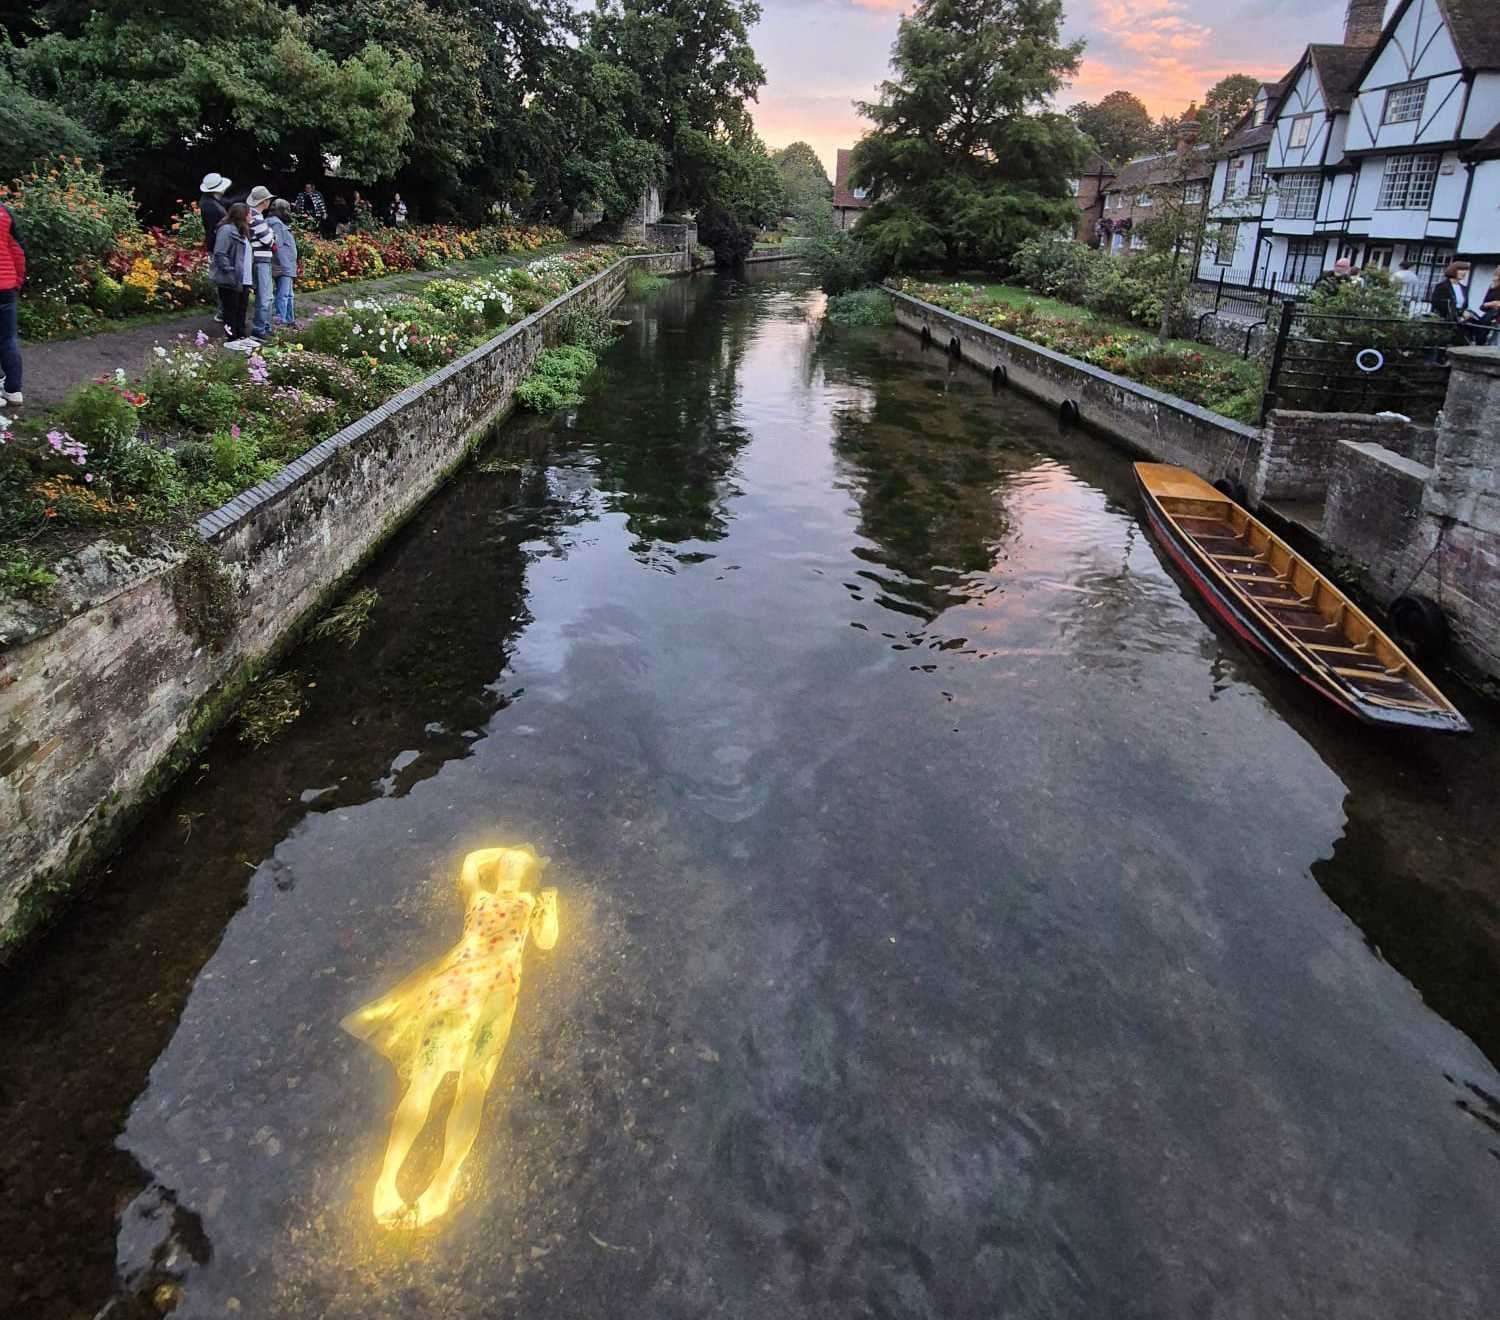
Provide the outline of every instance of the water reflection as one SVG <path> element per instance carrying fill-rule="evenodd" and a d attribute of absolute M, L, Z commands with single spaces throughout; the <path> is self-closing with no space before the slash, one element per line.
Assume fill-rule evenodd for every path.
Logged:
<path fill-rule="evenodd" d="M 522 953 L 528 936 L 544 951 L 553 948 L 558 936 L 557 891 L 549 888 L 534 894 L 526 889 L 548 865 L 529 845 L 473 851 L 462 862 L 459 886 L 467 904 L 462 938 L 445 956 L 410 975 L 390 991 L 344 1018 L 343 1028 L 388 1057 L 407 1088 L 396 1110 L 385 1158 L 372 1196 L 375 1220 L 388 1226 L 422 1227 L 447 1214 L 460 1170 L 476 1138 L 485 1098 L 509 1037 L 520 994 Z M 426 1126 L 439 1085 L 456 1072 L 457 1089 L 448 1118 L 440 1163 L 420 1195 L 402 1194 L 397 1182 L 414 1144 Z"/>
<path fill-rule="evenodd" d="M 1394 869 L 1440 891 L 1450 866 L 1479 894 L 1488 823 L 1467 804 L 1451 818 L 1464 841 L 1422 853 L 1461 781 L 1476 804 L 1495 778 L 1488 761 L 1411 763 L 1411 783 L 1365 742 L 1338 752 L 1206 624 L 1139 536 L 1125 461 L 899 334 L 817 334 L 804 288 L 680 284 L 607 356 L 602 390 L 571 415 L 509 426 L 502 450 L 440 495 L 367 575 L 386 603 L 359 649 L 297 656 L 317 685 L 309 713 L 264 755 L 222 743 L 130 851 L 130 882 L 107 886 L 29 971 L 0 1093 L 15 1152 L 0 1147 L 0 1234 L 20 1260 L 0 1277 L 0 1313 L 54 1320 L 94 1311 L 118 1263 L 127 1308 L 180 1300 L 179 1314 L 478 1319 L 495 1314 L 793 1317 L 1186 1316 L 1229 1294 L 1245 1314 L 1301 1314 L 1310 1295 L 1341 1297 L 1351 1315 L 1489 1315 L 1500 1281 L 1482 1226 L 1500 1215 L 1487 1096 L 1500 1094 L 1492 1068 L 1376 957 L 1308 874 L 1362 882 L 1394 925 L 1403 899 L 1389 861 L 1356 845 L 1371 827 L 1412 839 Z M 530 959 L 520 1013 L 441 1232 L 386 1233 L 370 1219 L 378 1149 L 400 1089 L 385 1060 L 337 1030 L 352 1005 L 454 955 L 452 875 L 493 833 L 544 840 L 568 875 L 566 956 Z M 449 1075 L 394 1187 L 408 1204 L 441 1166 Z M 434 1049 L 452 1063 L 477 1041 L 476 1020 L 454 1012 Z M 654 378 L 705 371 L 712 386 Z"/>

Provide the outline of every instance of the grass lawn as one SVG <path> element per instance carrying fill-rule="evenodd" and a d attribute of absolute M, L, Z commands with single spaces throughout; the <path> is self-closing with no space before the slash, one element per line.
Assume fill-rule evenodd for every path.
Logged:
<path fill-rule="evenodd" d="M 1003 284 L 985 283 L 978 286 L 987 302 L 1020 310 L 1027 307 L 1038 315 L 1068 320 L 1086 321 L 1091 325 L 1105 330 L 1136 335 L 1153 333 L 1140 324 L 1102 315 L 1080 306 L 1037 294 L 1025 289 Z M 1241 356 L 1196 341 L 1183 339 L 1170 339 L 1163 341 L 1168 347 L 1198 352 L 1206 359 L 1229 367 L 1245 365 L 1245 360 Z"/>

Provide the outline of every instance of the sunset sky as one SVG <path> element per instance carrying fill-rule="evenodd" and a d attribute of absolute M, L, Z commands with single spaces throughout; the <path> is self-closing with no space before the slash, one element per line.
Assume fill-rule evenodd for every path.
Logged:
<path fill-rule="evenodd" d="M 1060 103 L 1095 99 L 1120 86 L 1138 94 L 1155 114 L 1181 111 L 1223 75 L 1241 71 L 1271 79 L 1285 72 L 1308 41 L 1339 41 L 1345 0 L 1197 0 L 1066 0 L 1066 35 L 1087 39 L 1082 69 Z M 761 135 L 773 149 L 802 138 L 815 147 L 832 177 L 836 148 L 852 145 L 863 129 L 850 102 L 870 98 L 886 71 L 899 17 L 914 0 L 762 0 L 764 16 L 752 37 L 769 78 L 753 114 Z"/>

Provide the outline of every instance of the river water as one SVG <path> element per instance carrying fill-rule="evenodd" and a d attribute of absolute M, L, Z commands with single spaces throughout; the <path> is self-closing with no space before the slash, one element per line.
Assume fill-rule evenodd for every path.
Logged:
<path fill-rule="evenodd" d="M 1500 1306 L 1500 905 L 1492 798 L 1500 769 L 1493 713 L 1457 691 L 1480 733 L 1460 742 L 1391 741 L 1315 707 L 1214 629 L 1167 571 L 1142 530 L 1124 457 L 894 330 L 830 328 L 806 280 L 792 273 L 681 281 L 641 303 L 576 411 L 509 423 L 481 459 L 426 506 L 362 575 L 381 594 L 370 632 L 352 648 L 312 641 L 292 656 L 305 711 L 278 742 L 257 750 L 222 734 L 6 987 L 0 1081 L 0 1312 L 7 1316 L 496 1317 L 1494 1317 Z M 523 841 L 549 855 L 561 913 L 555 948 L 528 947 L 519 1009 L 452 1212 L 421 1232 L 376 1226 L 369 1201 L 400 1084 L 386 1059 L 339 1029 L 340 1018 L 454 944 L 464 921 L 457 866 L 467 849 Z M 437 1160 L 436 1126 L 412 1156 L 417 1175 Z"/>

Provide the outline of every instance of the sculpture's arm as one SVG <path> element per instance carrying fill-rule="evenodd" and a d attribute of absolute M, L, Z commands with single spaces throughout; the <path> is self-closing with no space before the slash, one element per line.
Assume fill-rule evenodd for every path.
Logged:
<path fill-rule="evenodd" d="M 539 948 L 546 950 L 555 946 L 558 936 L 558 913 L 557 890 L 553 888 L 544 889 L 538 894 L 531 918 L 532 937 Z"/>

